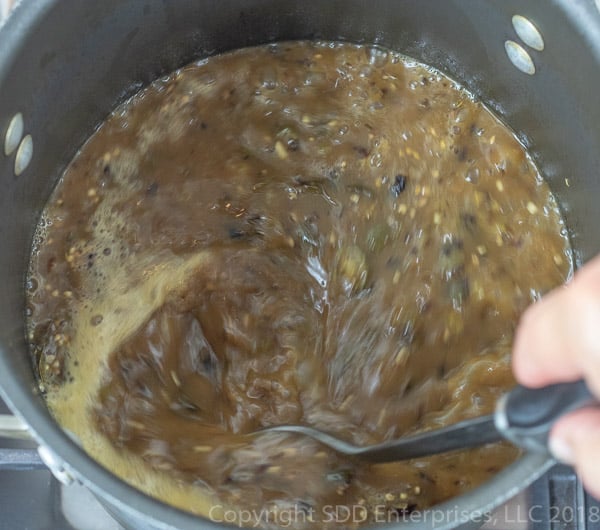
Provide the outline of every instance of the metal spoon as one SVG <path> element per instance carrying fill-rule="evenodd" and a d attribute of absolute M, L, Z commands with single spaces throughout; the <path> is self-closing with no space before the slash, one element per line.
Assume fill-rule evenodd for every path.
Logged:
<path fill-rule="evenodd" d="M 367 461 L 378 463 L 403 460 L 473 447 L 505 439 L 527 450 L 548 453 L 547 443 L 551 427 L 558 418 L 569 412 L 592 405 L 599 405 L 598 401 L 592 394 L 583 380 L 571 383 L 565 383 L 534 389 L 517 386 L 498 401 L 494 414 L 466 420 L 450 426 L 370 446 L 360 447 L 339 439 L 332 435 L 314 428 L 298 425 L 284 425 L 268 427 L 254 433 L 277 432 L 295 433 L 308 436 L 342 454 L 358 457 Z"/>

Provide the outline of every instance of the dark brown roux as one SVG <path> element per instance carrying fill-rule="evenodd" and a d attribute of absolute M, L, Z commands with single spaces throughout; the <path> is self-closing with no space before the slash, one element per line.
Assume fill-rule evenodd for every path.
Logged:
<path fill-rule="evenodd" d="M 93 402 L 85 405 L 96 426 L 117 450 L 139 455 L 150 466 L 184 483 L 200 483 L 227 506 L 270 510 L 272 522 L 285 509 L 301 510 L 325 526 L 327 505 L 363 506 L 370 521 L 379 513 L 392 518 L 455 496 L 487 479 L 515 458 L 517 451 L 505 443 L 411 462 L 371 466 L 336 456 L 310 440 L 285 435 L 240 436 L 264 426 L 286 423 L 310 424 L 360 444 L 373 443 L 489 412 L 498 396 L 513 384 L 509 363 L 511 339 L 520 312 L 543 293 L 566 280 L 572 263 L 560 215 L 548 187 L 513 134 L 468 94 L 438 72 L 386 50 L 343 44 L 295 43 L 241 50 L 190 65 L 150 86 L 114 112 L 74 158 L 46 208 L 32 260 L 29 299 L 31 342 L 46 390 L 77 385 L 78 353 L 72 349 L 73 315 L 82 307 L 93 307 L 93 295 L 80 289 L 96 280 L 99 292 L 112 272 L 144 255 L 156 256 L 140 278 L 161 266 L 161 256 L 187 257 L 208 248 L 210 257 L 111 353 Z M 106 314 L 92 315 L 91 330 L 106 326 Z M 193 512 L 198 507 L 167 498 Z"/>

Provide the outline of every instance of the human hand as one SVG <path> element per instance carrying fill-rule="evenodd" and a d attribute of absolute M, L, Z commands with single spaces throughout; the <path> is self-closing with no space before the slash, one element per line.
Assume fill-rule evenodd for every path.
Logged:
<path fill-rule="evenodd" d="M 600 396 L 600 257 L 596 257 L 579 270 L 570 283 L 551 292 L 526 310 L 519 323 L 513 349 L 513 368 L 517 381 L 524 386 L 539 387 L 553 383 L 572 381 L 583 378 L 596 396 Z M 558 460 L 573 465 L 588 491 L 600 499 L 600 409 L 588 408 L 569 414 L 557 422 L 550 435 L 550 450 Z"/>

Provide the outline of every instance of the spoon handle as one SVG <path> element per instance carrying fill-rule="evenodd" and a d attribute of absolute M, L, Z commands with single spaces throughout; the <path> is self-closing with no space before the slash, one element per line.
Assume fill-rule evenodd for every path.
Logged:
<path fill-rule="evenodd" d="M 496 428 L 500 434 L 515 444 L 526 449 L 539 452 L 548 452 L 548 438 L 551 428 L 556 420 L 569 412 L 599 403 L 582 379 L 575 382 L 557 384 L 535 389 L 518 386 L 500 399 L 494 416 Z"/>

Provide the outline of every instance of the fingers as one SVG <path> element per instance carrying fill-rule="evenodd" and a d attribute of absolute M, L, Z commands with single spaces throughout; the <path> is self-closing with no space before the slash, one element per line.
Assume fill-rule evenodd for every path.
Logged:
<path fill-rule="evenodd" d="M 600 396 L 600 256 L 587 264 L 576 274 L 574 279 L 568 286 L 557 289 L 529 308 L 522 317 L 517 330 L 513 350 L 513 370 L 518 381 L 526 386 L 537 387 L 562 381 L 569 381 L 584 378 L 596 396 Z M 550 448 L 556 458 L 566 463 L 574 465 L 585 486 L 592 495 L 600 499 L 600 408 L 594 409 L 590 408 L 572 413 L 558 421 L 550 435 Z"/>
<path fill-rule="evenodd" d="M 549 446 L 551 451 L 557 459 L 574 466 L 588 492 L 600 500 L 600 409 L 593 409 L 589 408 L 572 413 L 558 421 L 551 433 Z"/>
<path fill-rule="evenodd" d="M 566 288 L 560 288 L 546 296 L 539 302 L 529 307 L 521 318 L 517 331 L 513 348 L 513 355 L 512 360 L 513 370 L 518 381 L 525 386 L 538 387 L 554 382 L 574 380 L 581 376 L 578 364 L 574 363 L 569 354 L 575 330 L 565 321 L 565 309 L 570 302 Z"/>
<path fill-rule="evenodd" d="M 593 391 L 600 396 L 600 258 L 596 258 L 583 267 L 568 286 L 557 289 L 529 308 L 524 314 L 518 326 L 513 349 L 513 370 L 518 381 L 526 386 L 537 387 L 561 381 L 569 381 L 584 377 Z"/>

